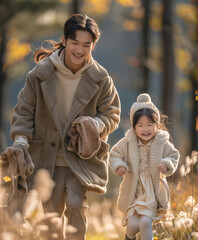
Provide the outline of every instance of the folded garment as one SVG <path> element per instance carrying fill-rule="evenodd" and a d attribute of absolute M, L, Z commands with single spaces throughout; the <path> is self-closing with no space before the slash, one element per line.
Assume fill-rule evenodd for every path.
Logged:
<path fill-rule="evenodd" d="M 100 138 L 100 137 L 97 126 L 94 119 L 92 117 L 86 116 L 81 116 L 74 120 L 74 121 L 71 126 L 71 127 L 68 132 L 68 134 L 71 138 L 69 144 L 67 148 L 70 151 L 75 153 L 83 159 L 90 159 L 94 157 L 99 157 L 97 158 L 102 159 L 107 153 L 109 149 L 109 144 L 108 144 Z"/>
<path fill-rule="evenodd" d="M 33 164 L 30 156 L 26 147 L 20 144 L 18 144 L 10 147 L 6 148 L 6 150 L 0 154 L 0 170 L 1 176 L 0 181 L 1 191 L 5 193 L 1 195 L 0 202 L 0 207 L 4 207 L 11 217 L 13 213 L 14 215 L 13 209 L 17 210 L 22 209 L 24 200 L 25 200 L 28 191 L 26 179 L 33 172 L 34 168 L 34 164 Z"/>

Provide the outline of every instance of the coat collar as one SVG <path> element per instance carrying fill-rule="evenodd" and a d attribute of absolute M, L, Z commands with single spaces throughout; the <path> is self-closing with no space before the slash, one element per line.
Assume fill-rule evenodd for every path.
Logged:
<path fill-rule="evenodd" d="M 35 76 L 39 78 L 42 81 L 50 81 L 51 79 L 51 75 L 53 75 L 55 71 L 55 67 L 49 57 L 40 61 L 35 67 L 33 71 L 34 71 Z M 83 73 L 84 75 L 85 71 L 91 80 L 97 83 L 98 82 L 107 76 L 108 76 L 108 74 L 105 68 L 104 68 L 93 59 L 92 58 L 92 63 Z"/>
<path fill-rule="evenodd" d="M 169 140 L 170 135 L 169 134 L 167 131 L 162 130 L 158 130 L 155 136 L 152 140 L 152 145 L 155 144 L 162 144 Z M 125 134 L 126 139 L 130 142 L 131 141 L 132 141 L 136 144 L 138 144 L 138 140 L 136 135 L 133 129 L 133 128 L 129 129 Z"/>
<path fill-rule="evenodd" d="M 68 119 L 67 119 L 64 132 L 66 132 L 68 128 L 76 117 L 82 110 L 99 89 L 99 88 L 97 83 L 105 77 L 107 76 L 107 71 L 102 67 L 95 61 L 93 61 L 93 64 L 84 71 L 77 90 L 72 107 L 68 115 Z M 41 86 L 44 98 L 47 105 L 53 116 L 55 115 L 55 107 L 57 102 L 56 91 L 56 83 L 55 68 L 53 64 L 49 58 L 46 58 L 39 62 L 35 68 L 35 74 L 38 78 L 42 80 Z"/>
<path fill-rule="evenodd" d="M 165 131 L 159 129 L 155 136 L 152 140 L 151 145 L 150 158 L 152 159 L 151 164 L 151 173 L 153 181 L 155 182 L 156 176 L 157 178 L 158 171 L 156 171 L 157 167 L 161 160 L 160 158 L 161 158 L 162 145 L 169 139 L 169 133 Z M 128 143 L 129 159 L 131 159 L 131 164 L 133 171 L 134 176 L 138 178 L 139 178 L 139 169 L 140 157 L 138 145 L 138 140 L 136 135 L 133 129 L 132 128 L 128 130 L 125 135 L 126 138 Z"/>

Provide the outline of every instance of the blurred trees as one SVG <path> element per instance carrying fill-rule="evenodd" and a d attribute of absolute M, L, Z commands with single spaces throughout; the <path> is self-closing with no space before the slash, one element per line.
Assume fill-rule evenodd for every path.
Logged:
<path fill-rule="evenodd" d="M 190 3 L 185 3 L 177 4 L 174 10 L 176 15 L 181 21 L 181 26 L 177 25 L 176 30 L 177 33 L 175 38 L 176 44 L 175 57 L 176 55 L 176 64 L 178 69 L 179 75 L 178 88 L 181 94 L 184 95 L 190 93 L 190 100 L 184 103 L 192 110 L 191 123 L 192 150 L 198 150 L 198 48 L 198 6 L 196 1 L 192 0 L 188 2 Z M 186 114 L 183 112 L 183 116 Z M 188 141 L 191 141 L 189 138 Z"/>
<path fill-rule="evenodd" d="M 141 67 L 143 75 L 143 84 L 138 91 L 149 91 L 151 79 L 152 73 L 156 73 L 161 75 L 161 79 L 159 78 L 162 87 L 160 97 L 163 112 L 169 116 L 170 120 L 174 122 L 174 126 L 179 123 L 183 128 L 178 135 L 181 139 L 181 145 L 187 145 L 193 143 L 189 151 L 198 149 L 198 61 L 198 53 L 197 49 L 198 39 L 198 7 L 195 0 L 190 0 L 185 3 L 177 1 L 177 4 L 170 0 L 154 1 L 134 0 L 130 1 L 126 0 L 118 0 L 116 1 L 127 9 L 124 9 L 126 21 L 123 22 L 123 28 L 128 31 L 136 31 L 141 32 L 142 40 L 141 51 L 130 59 L 129 64 L 133 67 Z M 191 130 L 188 143 L 186 144 L 185 138 L 181 134 L 189 132 L 188 122 L 191 117 L 191 122 L 190 126 Z"/>
<path fill-rule="evenodd" d="M 163 111 L 171 118 L 173 118 L 174 107 L 175 85 L 175 62 L 173 41 L 172 14 L 172 4 L 173 6 L 172 0 L 163 0 L 163 17 L 162 15 L 163 21 L 162 33 L 163 49 L 163 101 Z"/>
<path fill-rule="evenodd" d="M 28 0 L 30 1 L 22 0 L 18 1 L 12 0 L 1 0 L 0 5 L 0 27 L 1 25 L 0 32 L 0 151 L 2 147 L 2 126 L 3 94 L 3 89 L 6 78 L 6 69 L 10 63 L 15 64 L 15 61 L 19 60 L 26 56 L 29 52 L 27 44 L 23 45 L 24 44 L 20 45 L 18 39 L 13 39 L 7 44 L 8 39 L 7 39 L 10 28 L 10 23 L 15 17 L 23 12 L 30 12 L 32 13 L 41 12 L 44 10 L 54 7 L 58 2 L 51 0 Z M 5 65 L 6 57 L 6 47 L 10 48 L 10 53 L 11 51 L 13 55 L 9 58 L 9 60 Z M 35 25 L 35 22 L 30 23 Z"/>
<path fill-rule="evenodd" d="M 192 120 L 193 150 L 198 148 L 198 91 L 197 44 L 197 8 L 195 0 L 190 0 L 186 3 L 180 2 L 174 3 L 170 0 L 163 0 L 159 1 L 151 0 L 102 0 L 98 1 L 94 0 L 32 0 L 28 1 L 24 0 L 1 0 L 0 5 L 0 81 L 0 129 L 2 129 L 2 108 L 3 86 L 5 79 L 5 74 L 12 74 L 17 61 L 24 59 L 31 50 L 29 43 L 34 39 L 43 37 L 47 34 L 53 34 L 62 29 L 62 25 L 68 15 L 74 12 L 80 12 L 85 13 L 95 18 L 100 21 L 102 16 L 107 16 L 112 13 L 111 11 L 119 8 L 113 17 L 116 21 L 116 14 L 122 14 L 119 17 L 122 30 L 141 35 L 142 40 L 139 44 L 139 48 L 127 61 L 130 67 L 140 69 L 141 73 L 141 77 L 138 82 L 136 91 L 150 91 L 153 73 L 158 74 L 159 81 L 162 87 L 156 96 L 163 96 L 162 102 L 160 97 L 159 102 L 162 106 L 164 113 L 170 116 L 177 115 L 180 121 L 186 121 L 185 112 L 179 111 L 174 109 L 175 105 L 181 108 L 184 103 L 184 109 L 188 109 L 193 112 Z M 17 30 L 12 26 L 16 26 L 22 37 L 16 38 L 19 35 L 13 33 Z M 183 99 L 180 106 L 177 105 L 180 98 Z M 23 20 L 28 18 L 28 22 Z"/>

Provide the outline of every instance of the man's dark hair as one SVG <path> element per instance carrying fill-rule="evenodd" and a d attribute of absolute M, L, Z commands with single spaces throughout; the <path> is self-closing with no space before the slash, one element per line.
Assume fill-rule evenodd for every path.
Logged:
<path fill-rule="evenodd" d="M 84 14 L 74 14 L 65 22 L 63 31 L 64 33 L 65 40 L 71 39 L 75 40 L 76 38 L 76 31 L 79 30 L 85 31 L 89 32 L 92 36 L 93 43 L 95 44 L 98 40 L 101 34 L 98 26 L 94 19 L 91 18 Z M 41 48 L 36 50 L 34 54 L 34 60 L 37 64 L 40 60 L 49 56 L 55 51 L 59 49 L 59 55 L 64 48 L 65 48 L 62 43 L 61 41 L 57 42 L 53 40 L 46 40 L 43 42 L 46 42 L 52 47 L 48 48 L 44 48 L 42 43 Z"/>
<path fill-rule="evenodd" d="M 77 30 L 81 30 L 89 32 L 92 36 L 94 44 L 96 42 L 97 42 L 100 36 L 100 31 L 98 26 L 94 19 L 91 18 L 86 15 L 78 14 L 74 14 L 65 22 L 64 27 L 64 36 L 66 40 L 70 38 L 71 39 L 75 40 L 76 36 L 75 34 Z"/>

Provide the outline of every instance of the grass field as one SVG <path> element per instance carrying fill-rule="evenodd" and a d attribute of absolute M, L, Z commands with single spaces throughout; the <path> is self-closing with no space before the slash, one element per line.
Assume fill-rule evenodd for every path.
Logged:
<path fill-rule="evenodd" d="M 198 189 L 197 185 L 198 181 L 198 171 L 197 167 L 198 163 L 198 152 L 193 152 L 191 157 L 187 157 L 185 162 L 178 170 L 178 177 L 169 179 L 169 185 L 171 194 L 170 201 L 170 209 L 166 217 L 166 219 L 153 226 L 154 240 L 193 240 L 198 239 Z M 56 214 L 40 215 L 38 206 L 36 204 L 37 199 L 35 194 L 32 195 L 28 204 L 29 217 L 25 223 L 25 224 L 21 222 L 21 216 L 15 215 L 11 220 L 9 216 L 1 211 L 0 232 L 0 239 L 3 240 L 52 240 L 59 239 L 59 233 L 61 226 L 60 218 Z M 104 197 L 102 200 L 98 201 L 95 200 L 90 202 L 88 214 L 88 227 L 87 240 L 120 240 L 124 239 L 125 229 L 121 224 L 122 214 L 117 210 L 116 199 L 109 199 Z M 74 231 L 76 230 L 68 226 L 68 231 Z M 137 240 L 141 239 L 138 234 Z"/>

